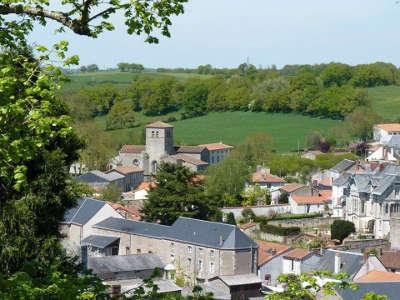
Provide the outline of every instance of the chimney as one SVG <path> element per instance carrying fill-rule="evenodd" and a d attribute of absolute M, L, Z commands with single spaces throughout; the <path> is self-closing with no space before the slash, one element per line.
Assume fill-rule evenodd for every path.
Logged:
<path fill-rule="evenodd" d="M 81 258 L 83 269 L 86 270 L 88 269 L 88 248 L 85 244 L 85 246 L 81 246 Z"/>
<path fill-rule="evenodd" d="M 335 253 L 334 264 L 334 273 L 336 274 L 340 273 L 342 261 L 341 262 L 341 257 L 339 253 Z"/>
<path fill-rule="evenodd" d="M 222 235 L 219 236 L 220 240 L 219 242 L 220 244 L 221 247 L 224 241 L 223 240 L 223 239 Z"/>

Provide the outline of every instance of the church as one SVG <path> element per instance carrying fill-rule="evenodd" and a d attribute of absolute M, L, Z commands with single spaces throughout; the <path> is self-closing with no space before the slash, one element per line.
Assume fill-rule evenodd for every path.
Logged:
<path fill-rule="evenodd" d="M 157 167 L 160 162 L 170 162 L 185 166 L 194 171 L 203 171 L 209 165 L 217 163 L 229 155 L 233 148 L 232 146 L 224 144 L 221 142 L 191 146 L 174 146 L 173 141 L 173 126 L 163 122 L 159 121 L 149 124 L 145 128 L 145 145 L 123 145 L 119 152 L 118 156 L 113 159 L 112 167 L 123 166 L 135 166 L 143 169 L 145 178 L 157 172 Z"/>

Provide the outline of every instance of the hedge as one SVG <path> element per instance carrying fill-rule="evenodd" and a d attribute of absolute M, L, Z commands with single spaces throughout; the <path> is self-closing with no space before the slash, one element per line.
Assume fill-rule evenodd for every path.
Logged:
<path fill-rule="evenodd" d="M 299 227 L 286 227 L 278 226 L 267 224 L 261 224 L 260 227 L 261 231 L 281 236 L 292 236 L 300 234 L 301 230 Z"/>

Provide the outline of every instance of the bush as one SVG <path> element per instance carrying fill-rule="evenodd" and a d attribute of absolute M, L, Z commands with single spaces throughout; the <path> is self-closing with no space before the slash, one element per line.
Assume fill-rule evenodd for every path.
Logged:
<path fill-rule="evenodd" d="M 254 212 L 250 208 L 246 208 L 242 210 L 242 216 L 246 223 L 247 222 L 254 221 L 256 220 L 256 216 Z"/>
<path fill-rule="evenodd" d="M 236 222 L 234 215 L 232 212 L 229 212 L 227 215 L 226 223 L 229 224 L 233 225 L 237 225 Z"/>
<path fill-rule="evenodd" d="M 301 231 L 299 227 L 286 227 L 276 226 L 268 224 L 260 224 L 260 227 L 261 231 L 281 236 L 294 236 L 300 234 Z"/>
<path fill-rule="evenodd" d="M 342 243 L 343 240 L 350 235 L 350 234 L 355 232 L 355 226 L 353 222 L 342 220 L 336 220 L 332 223 L 331 228 L 331 239 L 336 239 L 340 241 Z"/>

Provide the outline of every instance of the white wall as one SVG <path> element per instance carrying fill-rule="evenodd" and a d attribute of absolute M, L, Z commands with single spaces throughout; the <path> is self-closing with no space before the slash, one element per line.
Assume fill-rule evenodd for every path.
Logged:
<path fill-rule="evenodd" d="M 94 232 L 92 226 L 110 217 L 121 218 L 123 217 L 107 203 L 83 226 L 83 232 L 82 239 L 83 239 L 90 235 L 95 233 Z"/>
<path fill-rule="evenodd" d="M 311 213 L 323 212 L 324 210 L 324 204 L 312 204 L 300 205 L 295 202 L 290 195 L 289 199 L 289 203 L 291 208 L 291 212 L 294 214 L 298 214 Z"/>
<path fill-rule="evenodd" d="M 243 209 L 248 208 L 252 209 L 256 216 L 267 216 L 271 214 L 272 213 L 281 214 L 286 213 L 290 213 L 290 205 L 288 204 L 280 204 L 276 205 L 264 205 L 260 206 L 238 207 L 226 207 L 221 209 L 224 214 L 227 214 L 231 212 L 234 214 L 235 218 L 241 218 L 242 216 L 241 214 Z"/>
<path fill-rule="evenodd" d="M 282 272 L 285 274 L 291 274 L 300 275 L 301 273 L 301 261 L 297 260 L 287 259 L 288 258 L 283 258 L 282 261 Z M 293 265 L 293 269 L 292 267 Z"/>

